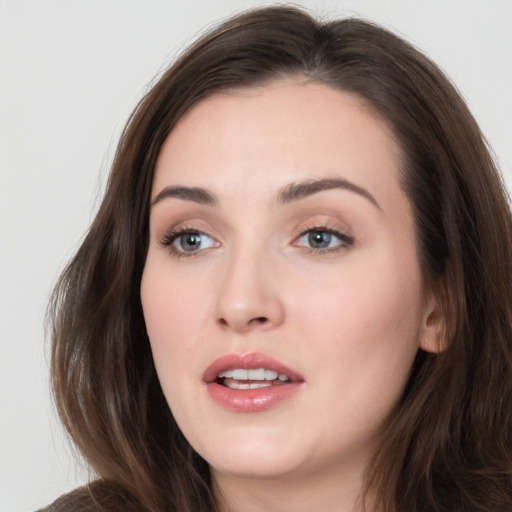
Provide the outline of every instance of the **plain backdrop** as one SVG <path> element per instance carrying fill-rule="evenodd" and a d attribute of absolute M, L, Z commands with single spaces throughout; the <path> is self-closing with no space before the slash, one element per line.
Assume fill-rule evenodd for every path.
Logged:
<path fill-rule="evenodd" d="M 49 292 L 63 266 L 77 248 L 97 206 L 120 132 L 129 114 L 151 82 L 181 50 L 211 24 L 245 8 L 272 3 L 246 0 L 131 0 L 0 1 L 0 510 L 14 512 L 33 511 L 86 480 L 88 474 L 75 461 L 52 409 L 49 392 L 47 352 L 44 333 L 44 315 Z M 495 151 L 510 190 L 512 183 L 512 0 L 314 0 L 295 2 L 325 16 L 359 15 L 397 31 L 433 58 L 449 75 L 463 94 Z"/>

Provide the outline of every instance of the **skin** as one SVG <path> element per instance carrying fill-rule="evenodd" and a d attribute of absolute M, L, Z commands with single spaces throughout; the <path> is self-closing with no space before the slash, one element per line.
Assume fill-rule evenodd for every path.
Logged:
<path fill-rule="evenodd" d="M 153 202 L 166 186 L 202 187 L 215 194 L 219 204 L 209 205 L 178 197 L 162 197 L 151 207 L 150 242 L 141 288 L 142 304 L 156 367 L 169 407 L 188 441 L 211 465 L 216 489 L 226 511 L 356 511 L 362 476 L 385 422 L 395 411 L 418 347 L 429 348 L 435 337 L 438 305 L 424 287 L 417 256 L 411 206 L 398 181 L 400 153 L 389 128 L 356 96 L 321 85 L 288 80 L 260 88 L 215 95 L 192 108 L 178 123 L 162 147 L 153 184 Z M 221 355 L 266 353 L 305 377 L 298 393 L 266 410 L 252 413 L 228 411 L 210 399 L 202 378 L 205 369 Z M 293 182 L 343 178 L 361 189 L 331 188 L 284 203 L 277 198 Z M 201 248 L 186 252 L 178 237 L 169 248 L 169 232 L 185 228 L 203 234 Z M 342 237 L 331 235 L 331 247 L 312 251 L 307 234 L 336 229 Z"/>

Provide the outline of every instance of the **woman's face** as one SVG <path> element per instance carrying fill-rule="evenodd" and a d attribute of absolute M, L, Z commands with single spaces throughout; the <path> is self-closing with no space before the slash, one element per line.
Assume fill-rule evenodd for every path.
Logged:
<path fill-rule="evenodd" d="M 216 475 L 243 477 L 276 477 L 363 469 L 386 419 L 395 411 L 419 346 L 431 335 L 431 299 L 424 293 L 416 249 L 411 207 L 398 182 L 400 153 L 387 126 L 370 113 L 358 97 L 321 85 L 288 82 L 211 97 L 191 109 L 179 122 L 163 146 L 157 164 L 152 193 L 149 248 L 141 286 L 142 305 L 157 372 L 171 411 L 188 441 L 212 466 Z"/>

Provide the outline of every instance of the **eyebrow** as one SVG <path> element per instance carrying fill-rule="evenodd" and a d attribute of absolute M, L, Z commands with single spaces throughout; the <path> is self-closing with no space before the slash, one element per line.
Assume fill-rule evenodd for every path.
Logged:
<path fill-rule="evenodd" d="M 288 185 L 283 189 L 279 196 L 278 201 L 279 204 L 287 204 L 294 201 L 302 199 L 320 192 L 335 189 L 344 189 L 355 193 L 363 197 L 369 201 L 380 210 L 382 210 L 376 199 L 364 188 L 344 179 L 336 178 L 328 178 L 316 180 L 308 180 Z"/>
<path fill-rule="evenodd" d="M 152 203 L 152 206 L 167 198 L 175 198 L 187 201 L 191 201 L 203 205 L 215 206 L 219 204 L 218 198 L 211 192 L 203 188 L 182 186 L 168 186 L 161 190 Z"/>
<path fill-rule="evenodd" d="M 382 209 L 376 199 L 365 189 L 347 180 L 338 178 L 327 178 L 316 180 L 311 179 L 296 183 L 292 183 L 286 186 L 280 193 L 276 202 L 282 205 L 306 198 L 317 193 L 333 189 L 344 189 L 355 193 L 370 201 L 375 206 L 380 210 Z M 199 187 L 175 186 L 168 186 L 161 190 L 152 203 L 152 206 L 168 198 L 174 198 L 197 203 L 202 205 L 215 206 L 219 205 L 219 201 L 216 195 L 212 192 L 206 189 Z"/>

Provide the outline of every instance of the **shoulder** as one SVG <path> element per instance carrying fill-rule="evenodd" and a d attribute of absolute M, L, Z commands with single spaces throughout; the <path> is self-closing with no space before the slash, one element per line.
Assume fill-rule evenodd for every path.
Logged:
<path fill-rule="evenodd" d="M 78 488 L 61 496 L 51 504 L 41 509 L 35 512 L 140 512 L 143 510 L 131 494 L 125 491 L 117 485 L 103 480 L 98 480 L 83 487 Z"/>
<path fill-rule="evenodd" d="M 100 509 L 95 507 L 95 501 L 88 489 L 88 487 L 81 487 L 61 496 L 55 501 L 46 507 L 40 509 L 36 512 L 92 512 Z"/>

